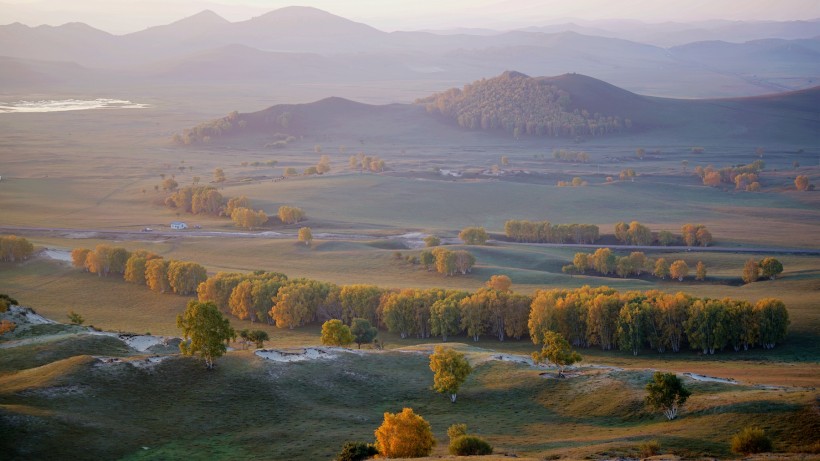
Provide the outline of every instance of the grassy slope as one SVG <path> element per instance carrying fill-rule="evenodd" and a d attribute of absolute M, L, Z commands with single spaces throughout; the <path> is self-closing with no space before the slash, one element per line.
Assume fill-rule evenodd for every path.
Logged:
<path fill-rule="evenodd" d="M 810 443 L 812 431 L 820 427 L 820 419 L 811 409 L 813 393 L 801 390 L 767 391 L 751 387 L 689 382 L 694 394 L 681 420 L 670 423 L 642 408 L 642 387 L 651 374 L 647 371 L 616 372 L 589 368 L 582 376 L 565 380 L 542 379 L 538 370 L 506 362 L 488 361 L 479 365 L 463 387 L 457 405 L 430 390 L 431 378 L 425 354 L 395 352 L 360 356 L 344 354 L 330 364 L 321 361 L 287 364 L 266 362 L 246 352 L 234 352 L 219 361 L 217 371 L 207 372 L 195 360 L 176 358 L 165 361 L 152 370 L 141 370 L 126 364 L 94 366 L 91 359 L 83 355 L 9 375 L 0 375 L 0 423 L 8 429 L 0 432 L 0 444 L 11 459 L 56 458 L 87 459 L 111 458 L 144 459 L 329 459 L 346 440 L 370 440 L 385 411 L 395 412 L 407 405 L 429 420 L 439 443 L 436 454 L 446 453 L 446 428 L 453 423 L 467 422 L 471 431 L 489 439 L 498 452 L 540 456 L 559 455 L 572 458 L 635 455 L 639 441 L 658 438 L 665 450 L 688 456 L 728 456 L 728 437 L 750 422 L 763 426 L 776 439 L 778 450 L 795 450 Z M 27 391 L 11 384 L 21 373 L 28 380 Z M 466 348 L 475 363 L 488 353 Z"/>

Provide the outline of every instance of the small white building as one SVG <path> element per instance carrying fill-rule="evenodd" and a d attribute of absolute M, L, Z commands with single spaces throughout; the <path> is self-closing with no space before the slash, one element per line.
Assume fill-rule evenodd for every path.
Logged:
<path fill-rule="evenodd" d="M 175 221 L 170 224 L 171 229 L 180 230 L 186 229 L 189 227 L 188 226 L 185 222 Z"/>

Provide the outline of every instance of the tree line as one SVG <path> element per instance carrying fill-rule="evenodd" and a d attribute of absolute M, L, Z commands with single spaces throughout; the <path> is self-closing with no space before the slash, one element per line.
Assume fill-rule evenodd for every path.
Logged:
<path fill-rule="evenodd" d="M 437 272 L 446 276 L 452 276 L 458 274 L 465 275 L 471 272 L 476 260 L 472 254 L 465 250 L 451 250 L 441 247 L 437 247 L 431 250 L 426 250 L 422 251 L 419 257 L 419 261 L 426 270 L 430 271 L 434 269 Z"/>
<path fill-rule="evenodd" d="M 718 169 L 709 164 L 706 168 L 699 166 L 695 167 L 695 174 L 701 178 L 704 185 L 715 187 L 724 184 L 734 185 L 736 190 L 743 190 L 752 192 L 760 190 L 759 175 L 765 167 L 765 162 L 762 160 L 756 160 L 750 164 Z"/>
<path fill-rule="evenodd" d="M 589 253 L 580 252 L 576 253 L 571 264 L 562 267 L 562 271 L 571 274 L 575 273 L 584 274 L 588 272 L 595 272 L 606 277 L 613 274 L 623 278 L 631 276 L 640 276 L 644 273 L 649 273 L 661 279 L 669 277 L 681 281 L 689 275 L 690 267 L 684 260 L 676 260 L 670 263 L 663 257 L 653 260 L 646 257 L 645 253 L 638 251 L 632 252 L 627 256 L 617 256 L 608 248 L 598 248 L 595 252 Z M 705 279 L 707 273 L 705 263 L 697 261 L 695 279 L 701 281 Z"/>
<path fill-rule="evenodd" d="M 236 130 L 247 127 L 247 122 L 239 119 L 239 112 L 233 111 L 226 116 L 221 118 L 201 123 L 192 128 L 186 129 L 181 133 L 175 133 L 172 138 L 172 142 L 179 145 L 188 145 L 211 142 L 211 138 L 234 133 Z"/>
<path fill-rule="evenodd" d="M 753 305 L 745 300 L 698 298 L 682 293 L 669 294 L 654 290 L 619 293 L 608 287 L 591 288 L 587 286 L 574 290 L 538 290 L 533 297 L 528 323 L 530 336 L 537 345 L 546 331 L 556 331 L 577 347 L 599 346 L 602 350 L 618 349 L 638 354 L 641 349 L 649 348 L 661 353 L 668 351 L 678 352 L 685 347 L 711 354 L 729 347 L 736 351 L 748 349 L 757 345 L 769 350 L 786 337 L 789 320 L 787 309 L 782 301 L 772 298 L 762 299 Z"/>
<path fill-rule="evenodd" d="M 455 121 L 461 127 L 473 130 L 503 130 L 515 136 L 527 135 L 559 137 L 598 136 L 619 132 L 631 128 L 631 121 L 617 116 L 609 116 L 571 108 L 571 95 L 543 80 L 531 78 L 522 74 L 507 72 L 498 77 L 476 81 L 461 89 L 453 88 L 416 102 L 425 105 L 428 112 L 440 114 Z"/>
<path fill-rule="evenodd" d="M 600 235 L 598 226 L 590 224 L 552 224 L 548 221 L 507 220 L 504 227 L 506 237 L 516 242 L 539 243 L 565 243 L 572 242 L 580 244 L 586 244 L 593 243 L 599 239 Z"/>
<path fill-rule="evenodd" d="M 505 275 L 494 275 L 476 292 L 440 289 L 387 289 L 367 284 L 339 285 L 304 278 L 290 279 L 284 274 L 275 272 L 230 273 L 222 272 L 208 278 L 203 267 L 195 263 L 165 260 L 145 250 L 129 251 L 101 244 L 93 250 L 78 248 L 71 252 L 74 266 L 102 276 L 112 273 L 121 274 L 126 281 L 145 285 L 156 292 L 172 292 L 182 295 L 196 294 L 200 303 L 212 303 L 221 311 L 243 320 L 263 322 L 291 329 L 336 318 L 349 326 L 357 318 L 406 338 L 413 336 L 420 338 L 441 337 L 443 341 L 464 334 L 476 341 L 486 334 L 502 341 L 509 337 L 519 339 L 528 335 L 537 344 L 543 343 L 546 330 L 559 333 L 577 347 L 599 346 L 605 350 L 618 348 L 636 353 L 646 347 L 662 352 L 669 350 L 678 352 L 685 346 L 711 354 L 728 346 L 737 351 L 759 345 L 769 349 L 785 338 L 789 321 L 786 308 L 782 301 L 770 298 L 752 304 L 744 300 L 697 298 L 683 293 L 669 294 L 654 290 L 619 293 L 609 287 L 541 290 L 530 296 L 513 292 L 511 280 Z"/>
<path fill-rule="evenodd" d="M 0 261 L 7 262 L 13 262 L 26 260 L 33 254 L 34 246 L 27 239 L 13 235 L 8 235 L 4 236 L 0 236 Z"/>
<path fill-rule="evenodd" d="M 160 256 L 145 250 L 137 250 L 130 252 L 124 248 L 101 244 L 92 249 L 76 248 L 71 251 L 72 265 L 87 272 L 96 274 L 101 277 L 113 274 L 120 276 L 127 282 L 147 287 L 153 291 L 160 293 L 172 292 L 181 295 L 190 295 L 196 293 L 197 287 L 207 279 L 207 273 L 205 268 L 197 263 L 164 259 Z"/>

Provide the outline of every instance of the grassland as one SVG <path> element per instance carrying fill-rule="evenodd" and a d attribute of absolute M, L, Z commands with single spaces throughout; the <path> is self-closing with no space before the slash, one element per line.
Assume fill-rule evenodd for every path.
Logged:
<path fill-rule="evenodd" d="M 229 353 L 210 374 L 192 360 L 174 357 L 145 370 L 121 363 L 103 367 L 90 356 L 119 356 L 133 361 L 136 355 L 112 338 L 79 336 L 0 350 L 0 448 L 14 459 L 328 459 L 347 440 L 371 440 L 384 412 L 411 406 L 431 422 L 439 444 L 435 455 L 445 455 L 446 427 L 460 421 L 495 444 L 497 452 L 538 458 L 636 456 L 639 442 L 657 438 L 665 449 L 686 456 L 729 456 L 727 440 L 746 424 L 762 425 L 772 436 L 778 451 L 810 450 L 820 429 L 816 408 L 820 353 L 820 257 L 778 254 L 786 270 L 778 280 L 739 285 L 745 254 L 650 251 L 647 256 L 706 263 L 709 279 L 702 283 L 564 275 L 560 268 L 579 250 L 499 244 L 469 248 L 479 260 L 471 276 L 445 278 L 392 258 L 393 253 L 416 254 L 389 237 L 417 230 L 453 238 L 462 227 L 476 225 L 498 233 L 507 219 L 547 219 L 555 223 L 594 223 L 606 234 L 617 221 L 639 220 L 654 230 L 677 230 L 686 222 L 706 223 L 720 246 L 819 248 L 820 195 L 791 190 L 796 173 L 820 179 L 817 145 L 804 139 L 764 147 L 763 193 L 747 193 L 703 187 L 691 172 L 696 165 L 726 166 L 753 162 L 757 143 L 727 137 L 677 138 L 646 133 L 589 141 L 514 139 L 430 125 L 423 137 L 405 128 L 389 132 L 387 125 L 360 126 L 352 135 L 344 123 L 276 150 L 264 149 L 265 137 L 233 138 L 198 147 L 178 148 L 169 144 L 171 134 L 233 110 L 250 111 L 287 100 L 284 93 L 225 95 L 215 88 L 212 95 L 144 89 L 116 96 L 153 104 L 146 110 L 3 116 L 0 126 L 0 226 L 69 228 L 77 231 L 30 234 L 37 247 L 65 249 L 107 243 L 151 250 L 165 257 L 200 262 L 211 272 L 264 269 L 341 284 L 366 283 L 387 287 L 443 287 L 476 290 L 493 274 L 509 274 L 517 291 L 528 293 L 544 288 L 608 285 L 620 290 L 647 289 L 754 300 L 772 296 L 785 300 L 792 319 L 788 340 L 774 350 L 702 357 L 693 353 L 632 355 L 586 349 L 580 376 L 566 380 L 543 379 L 538 368 L 484 359 L 497 352 L 527 355 L 535 349 L 529 340 L 499 342 L 488 338 L 462 347 L 478 365 L 455 404 L 433 393 L 425 356 L 395 349 L 427 350 L 429 340 L 406 339 L 379 332 L 390 352 L 340 356 L 335 362 L 271 363 L 243 351 Z M 0 263 L 0 289 L 52 319 L 63 320 L 70 309 L 82 314 L 90 325 L 113 331 L 176 335 L 175 318 L 190 298 L 157 294 L 114 278 L 100 278 L 40 257 L 23 263 Z M 184 216 L 157 204 L 164 194 L 154 191 L 163 174 L 188 185 L 196 175 L 207 183 L 214 168 L 224 168 L 229 180 L 221 191 L 226 196 L 248 195 L 254 206 L 274 215 L 280 204 L 301 206 L 309 220 L 294 227 L 272 222 L 266 230 L 295 234 L 299 226 L 352 236 L 346 240 L 318 238 L 309 249 L 290 239 L 172 236 L 94 235 L 93 229 L 136 231 L 182 219 L 212 231 L 234 231 L 226 218 Z M 695 393 L 680 421 L 666 422 L 641 406 L 642 388 L 654 369 L 734 378 L 740 385 L 687 381 Z M 299 347 L 318 343 L 318 326 L 286 331 L 231 319 L 235 328 L 263 328 L 271 334 L 270 347 Z M 331 158 L 333 170 L 328 176 L 271 181 L 286 167 L 304 168 L 317 162 L 316 144 Z M 347 157 L 360 151 L 386 159 L 391 171 L 379 175 L 348 172 Z M 441 168 L 477 173 L 500 163 L 501 154 L 511 159 L 506 175 L 447 180 L 432 171 Z M 552 161 L 552 149 L 586 150 L 592 159 L 587 165 Z M 640 173 L 634 182 L 605 182 L 627 167 Z M 590 182 L 586 188 L 557 188 L 554 183 L 578 176 Z M 242 162 L 278 160 L 277 167 L 253 168 Z M 663 151 L 638 161 L 635 148 Z M 390 91 L 383 88 L 370 95 L 377 99 Z M 691 153 L 694 145 L 705 147 L 702 154 Z"/>

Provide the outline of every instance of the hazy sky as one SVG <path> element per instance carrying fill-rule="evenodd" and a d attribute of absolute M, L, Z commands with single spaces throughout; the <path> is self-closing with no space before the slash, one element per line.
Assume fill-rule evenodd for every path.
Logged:
<path fill-rule="evenodd" d="M 244 20 L 281 7 L 293 5 L 313 6 L 356 21 L 363 22 L 385 31 L 461 27 L 511 28 L 545 24 L 566 18 L 591 20 L 606 19 L 633 19 L 648 22 L 708 20 L 713 19 L 746 20 L 787 20 L 820 18 L 820 0 L 107 0 L 0 0 L 0 25 L 18 21 L 32 26 L 43 24 L 57 25 L 73 21 L 83 22 L 113 33 L 125 33 L 143 29 L 150 26 L 168 23 L 210 8 L 230 21 Z"/>

